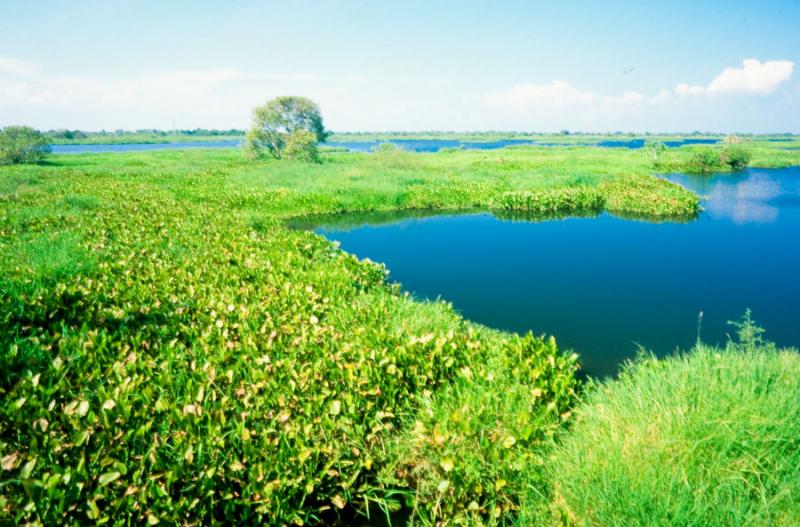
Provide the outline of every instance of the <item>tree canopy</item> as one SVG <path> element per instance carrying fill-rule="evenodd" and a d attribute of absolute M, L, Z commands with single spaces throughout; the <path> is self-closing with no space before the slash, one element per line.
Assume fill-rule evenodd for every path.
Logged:
<path fill-rule="evenodd" d="M 319 106 L 308 98 L 295 96 L 281 96 L 270 100 L 264 105 L 254 109 L 252 125 L 246 136 L 246 147 L 251 157 L 262 157 L 268 153 L 277 159 L 284 157 L 312 160 L 318 160 L 317 143 L 325 141 L 330 134 L 325 130 Z"/>
<path fill-rule="evenodd" d="M 50 146 L 47 138 L 39 131 L 27 126 L 9 126 L 0 130 L 0 164 L 36 163 L 42 161 L 46 155 L 50 152 Z"/>

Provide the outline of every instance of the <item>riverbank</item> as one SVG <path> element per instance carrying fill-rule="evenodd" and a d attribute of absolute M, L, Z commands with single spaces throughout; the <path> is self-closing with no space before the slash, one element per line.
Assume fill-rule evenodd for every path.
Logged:
<path fill-rule="evenodd" d="M 576 356 L 559 350 L 554 340 L 499 332 L 465 321 L 447 302 L 417 302 L 386 282 L 384 267 L 346 254 L 318 235 L 287 229 L 284 219 L 312 214 L 366 211 L 477 209 L 540 212 L 577 210 L 587 196 L 606 211 L 661 219 L 697 214 L 698 196 L 653 176 L 652 161 L 644 150 L 518 147 L 493 151 L 450 151 L 421 155 L 392 150 L 371 154 L 329 153 L 318 166 L 284 161 L 250 162 L 236 149 L 54 156 L 43 166 L 0 167 L 0 347 L 0 453 L 7 482 L 0 490 L 0 516 L 12 522 L 82 522 L 129 518 L 133 523 L 199 520 L 312 524 L 347 516 L 373 502 L 389 510 L 411 504 L 425 517 L 446 516 L 511 522 L 520 507 L 524 489 L 546 488 L 543 471 L 525 481 L 521 469 L 540 465 L 545 446 L 569 421 L 578 393 Z M 799 163 L 800 153 L 763 147 L 754 152 L 754 163 Z M 690 149 L 670 151 L 662 162 L 676 167 L 690 160 Z M 469 465 L 462 463 L 461 448 L 476 443 Z"/>

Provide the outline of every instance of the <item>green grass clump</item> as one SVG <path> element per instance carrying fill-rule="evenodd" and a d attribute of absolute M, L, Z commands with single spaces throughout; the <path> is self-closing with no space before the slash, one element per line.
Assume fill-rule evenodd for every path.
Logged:
<path fill-rule="evenodd" d="M 598 188 L 583 186 L 576 186 L 556 189 L 548 189 L 537 191 L 516 191 L 504 193 L 492 205 L 492 209 L 498 209 L 502 212 L 525 212 L 544 215 L 575 211 L 594 211 L 601 210 L 605 203 L 604 197 Z"/>
<path fill-rule="evenodd" d="M 778 350 L 758 338 L 758 330 L 747 319 L 740 331 L 742 340 L 723 349 L 700 345 L 688 354 L 663 359 L 643 358 L 627 366 L 618 379 L 595 386 L 577 411 L 572 427 L 547 463 L 552 484 L 551 509 L 561 524 L 584 526 L 654 526 L 693 525 L 702 526 L 797 525 L 800 521 L 800 357 L 795 350 Z M 526 511 L 530 524 L 545 523 L 534 505 Z"/>
<path fill-rule="evenodd" d="M 642 178 L 630 176 L 621 176 L 601 183 L 599 188 L 605 197 L 605 207 L 609 212 L 625 217 L 640 217 L 656 220 L 660 218 L 684 218 L 691 219 L 696 217 L 700 210 L 700 200 L 695 194 L 688 192 L 683 188 L 664 179 L 656 178 Z"/>

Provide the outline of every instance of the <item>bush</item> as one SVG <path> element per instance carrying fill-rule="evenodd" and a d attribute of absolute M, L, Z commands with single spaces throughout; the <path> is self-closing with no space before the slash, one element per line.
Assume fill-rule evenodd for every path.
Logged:
<path fill-rule="evenodd" d="M 38 163 L 42 161 L 51 150 L 47 139 L 42 133 L 32 128 L 25 126 L 10 126 L 0 130 L 0 164 Z"/>
<path fill-rule="evenodd" d="M 795 350 L 780 350 L 760 340 L 760 331 L 747 317 L 739 328 L 740 341 L 722 349 L 701 345 L 688 354 L 663 359 L 643 358 L 627 366 L 618 379 L 595 386 L 577 411 L 573 427 L 548 463 L 552 486 L 552 509 L 560 520 L 577 526 L 662 525 L 740 526 L 753 525 L 798 525 L 800 521 L 800 358 Z M 525 512 L 536 519 L 533 506 Z"/>
<path fill-rule="evenodd" d="M 723 164 L 717 151 L 711 148 L 703 147 L 705 148 L 699 148 L 694 151 L 691 158 L 691 168 L 695 171 L 703 173 L 713 172 L 720 169 Z"/>
<path fill-rule="evenodd" d="M 729 146 L 722 151 L 721 158 L 722 162 L 728 166 L 733 170 L 740 170 L 748 166 L 748 165 L 751 160 L 752 156 L 750 152 L 741 146 Z"/>

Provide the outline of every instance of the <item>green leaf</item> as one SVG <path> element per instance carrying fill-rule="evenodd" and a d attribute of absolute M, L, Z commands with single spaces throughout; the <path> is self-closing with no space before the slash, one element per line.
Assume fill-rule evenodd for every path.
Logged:
<path fill-rule="evenodd" d="M 98 479 L 98 483 L 100 487 L 105 486 L 114 481 L 118 479 L 122 474 L 118 471 L 109 472 L 102 474 Z"/>

